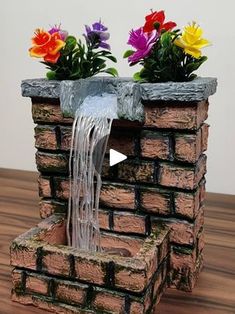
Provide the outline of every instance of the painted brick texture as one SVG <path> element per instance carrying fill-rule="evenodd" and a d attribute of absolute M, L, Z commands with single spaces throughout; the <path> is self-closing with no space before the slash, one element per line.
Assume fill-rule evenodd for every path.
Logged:
<path fill-rule="evenodd" d="M 56 238 L 60 240 L 61 226 L 65 229 L 64 216 L 53 215 L 26 234 L 17 238 L 11 246 L 11 263 L 15 268 L 12 274 L 13 287 L 12 300 L 25 304 L 32 304 L 46 310 L 57 312 L 68 310 L 72 313 L 96 313 L 100 311 L 104 313 L 132 313 L 131 308 L 140 309 L 139 314 L 149 312 L 153 305 L 152 299 L 157 299 L 167 282 L 167 268 L 169 261 L 170 248 L 169 243 L 169 228 L 158 225 L 158 230 L 145 239 L 138 237 L 138 247 L 133 250 L 132 237 L 118 236 L 118 240 L 121 246 L 118 255 L 112 251 L 113 246 L 112 242 L 107 242 L 103 252 L 94 254 L 90 253 L 79 252 L 65 245 L 59 241 L 51 245 L 51 229 L 57 232 Z M 26 260 L 19 262 L 15 255 L 17 251 L 17 257 L 24 256 L 24 249 L 21 245 L 23 240 L 33 247 L 37 245 L 36 256 L 36 264 L 28 264 Z M 129 248 L 130 256 L 122 256 L 121 251 L 125 247 L 125 243 L 131 244 Z M 159 282 L 158 290 L 155 288 Z"/>
<path fill-rule="evenodd" d="M 45 231 L 41 236 L 40 241 L 30 241 L 29 236 L 47 228 L 42 226 L 30 231 L 13 242 L 11 249 L 11 264 L 16 268 L 13 272 L 13 288 L 12 299 L 21 303 L 32 304 L 46 310 L 58 313 L 126 313 L 134 314 L 149 313 L 154 303 L 158 303 L 167 286 L 191 292 L 195 284 L 203 264 L 204 231 L 203 226 L 205 190 L 206 156 L 209 126 L 205 123 L 208 113 L 208 100 L 198 102 L 144 102 L 145 120 L 143 124 L 125 121 L 114 121 L 109 140 L 102 172 L 103 182 L 100 199 L 99 221 L 102 232 L 101 243 L 106 253 L 94 257 L 80 254 L 67 247 L 63 237 L 56 239 L 57 228 L 47 243 L 42 245 L 45 240 Z M 40 201 L 39 208 L 41 218 L 46 221 L 52 217 L 66 215 L 69 196 L 69 184 L 68 173 L 72 126 L 73 119 L 63 117 L 58 99 L 38 99 L 32 98 L 32 111 L 33 119 L 36 124 L 35 131 L 36 161 L 39 174 L 38 180 Z M 128 156 L 128 160 L 109 168 L 108 152 L 110 148 L 117 150 Z M 167 226 L 171 232 L 161 238 L 159 233 L 156 249 L 151 247 L 152 240 L 147 238 L 160 227 Z M 57 239 L 62 247 L 55 246 Z"/>
<path fill-rule="evenodd" d="M 194 246 L 197 229 L 197 221 L 200 210 L 203 211 L 204 194 L 205 190 L 206 158 L 204 154 L 207 148 L 208 132 L 209 126 L 205 123 L 208 113 L 208 100 L 194 103 L 157 102 L 145 103 L 145 125 L 129 123 L 114 123 L 110 137 L 107 150 L 113 148 L 129 156 L 128 160 L 111 168 L 108 165 L 108 156 L 105 160 L 103 170 L 103 185 L 100 198 L 100 209 L 99 218 L 101 229 L 114 233 L 146 236 L 150 232 L 155 220 L 161 220 L 171 226 L 172 230 L 171 240 L 173 244 Z M 63 118 L 58 101 L 33 99 L 33 118 L 35 122 L 40 124 L 35 128 L 35 140 L 38 151 L 36 157 L 37 166 L 41 174 L 39 180 L 39 194 L 42 199 L 40 203 L 40 214 L 43 219 L 54 213 L 66 212 L 69 195 L 68 166 L 72 124 L 72 119 Z"/>

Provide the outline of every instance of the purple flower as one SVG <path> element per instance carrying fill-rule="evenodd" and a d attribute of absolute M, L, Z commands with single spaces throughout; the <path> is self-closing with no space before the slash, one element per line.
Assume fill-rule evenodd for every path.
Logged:
<path fill-rule="evenodd" d="M 158 39 L 158 34 L 156 30 L 152 30 L 154 31 L 145 34 L 142 27 L 136 30 L 132 30 L 130 33 L 130 38 L 129 36 L 128 44 L 135 48 L 136 50 L 132 55 L 128 57 L 128 61 L 132 63 L 135 63 L 146 57 L 150 54 L 153 47 L 156 42 L 157 37 Z"/>
<path fill-rule="evenodd" d="M 61 30 L 60 24 L 59 26 L 55 25 L 56 26 L 52 27 L 51 28 L 48 32 L 52 35 L 54 33 L 58 32 L 60 35 L 62 40 L 65 41 L 68 36 L 68 32 L 64 30 Z"/>
<path fill-rule="evenodd" d="M 106 41 L 110 38 L 110 34 L 107 32 L 108 28 L 106 27 L 100 21 L 93 24 L 92 23 L 92 27 L 86 25 L 85 27 L 86 29 L 86 34 L 84 34 L 85 37 L 88 43 L 92 45 L 95 48 L 103 48 L 109 50 L 110 50 L 110 46 Z"/>

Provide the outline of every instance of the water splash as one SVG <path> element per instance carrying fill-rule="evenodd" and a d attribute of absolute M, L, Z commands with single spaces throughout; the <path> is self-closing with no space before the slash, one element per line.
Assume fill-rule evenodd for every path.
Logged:
<path fill-rule="evenodd" d="M 111 130 L 112 120 L 110 117 L 110 108 L 116 104 L 116 98 L 113 94 L 105 97 L 101 96 L 89 97 L 76 112 L 73 125 L 69 165 L 70 179 L 70 194 L 68 210 L 67 229 L 67 233 L 68 245 L 81 250 L 95 252 L 100 250 L 100 235 L 98 215 L 100 190 L 102 185 L 101 176 L 102 167 L 108 139 Z M 96 105 L 92 107 L 91 104 Z"/>

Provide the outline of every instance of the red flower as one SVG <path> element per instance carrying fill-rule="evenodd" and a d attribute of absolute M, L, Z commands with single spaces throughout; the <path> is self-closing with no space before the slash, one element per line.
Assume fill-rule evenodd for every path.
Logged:
<path fill-rule="evenodd" d="M 154 30 L 155 28 L 154 24 L 157 23 L 159 24 L 158 30 L 159 34 L 162 30 L 168 31 L 172 30 L 177 24 L 171 21 L 164 23 L 165 21 L 165 15 L 164 11 L 158 11 L 160 12 L 155 11 L 145 17 L 146 22 L 144 26 L 144 32 L 150 32 Z"/>
<path fill-rule="evenodd" d="M 31 58 L 32 57 L 43 58 L 45 62 L 47 62 L 55 64 L 58 60 L 60 56 L 60 50 L 65 46 L 65 42 L 61 39 L 61 35 L 57 32 L 53 33 L 52 35 L 49 33 L 41 29 L 37 29 L 35 33 L 35 35 L 32 39 L 32 43 L 33 45 L 29 50 Z"/>

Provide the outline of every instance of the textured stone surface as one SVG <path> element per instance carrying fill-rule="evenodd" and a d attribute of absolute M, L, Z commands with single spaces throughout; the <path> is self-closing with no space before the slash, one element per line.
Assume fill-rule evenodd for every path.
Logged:
<path fill-rule="evenodd" d="M 150 100 L 155 101 L 159 100 L 164 101 L 185 101 L 189 102 L 194 101 L 199 101 L 207 99 L 211 95 L 212 95 L 216 92 L 217 84 L 217 79 L 208 77 L 209 78 L 200 78 L 200 77 L 190 82 L 178 82 L 158 83 L 154 84 L 150 83 L 146 83 L 142 84 L 142 99 L 148 101 Z"/>
<path fill-rule="evenodd" d="M 137 120 L 142 121 L 144 117 L 141 99 L 148 101 L 186 101 L 188 102 L 204 100 L 216 92 L 217 80 L 214 78 L 198 78 L 191 82 L 173 82 L 152 84 L 148 83 L 141 84 L 135 83 L 130 79 L 126 78 L 92 77 L 94 78 L 83 79 L 75 81 L 53 81 L 42 79 L 23 80 L 22 85 L 22 95 L 28 97 L 60 98 L 62 110 L 66 117 L 73 117 L 76 110 L 87 96 L 101 95 L 102 93 L 117 94 L 117 112 L 113 112 L 112 118 L 118 117 L 120 119 Z"/>
<path fill-rule="evenodd" d="M 23 80 L 21 86 L 22 91 L 22 95 L 25 97 L 34 97 L 53 98 L 59 98 L 60 92 L 60 87 L 61 81 L 42 79 L 26 79 L 28 80 Z"/>

